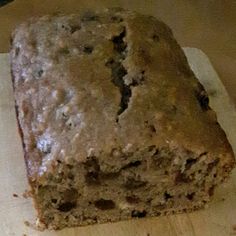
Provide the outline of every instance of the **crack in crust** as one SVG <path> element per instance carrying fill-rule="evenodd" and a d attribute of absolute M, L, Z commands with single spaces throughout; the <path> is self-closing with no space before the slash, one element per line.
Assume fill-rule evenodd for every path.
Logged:
<path fill-rule="evenodd" d="M 119 122 L 119 116 L 128 108 L 130 99 L 132 96 L 132 87 L 138 86 L 143 80 L 144 71 L 142 71 L 141 75 L 142 79 L 137 80 L 133 79 L 131 83 L 127 85 L 125 82 L 124 78 L 128 75 L 128 73 L 122 62 L 124 61 L 127 56 L 128 52 L 127 48 L 127 44 L 124 39 L 125 39 L 126 35 L 126 28 L 124 27 L 123 31 L 117 36 L 113 37 L 112 41 L 114 45 L 114 50 L 116 53 L 116 55 L 114 59 L 113 58 L 106 64 L 111 68 L 112 72 L 112 81 L 115 86 L 119 88 L 121 96 L 120 104 L 118 109 L 117 114 L 116 122 Z"/>

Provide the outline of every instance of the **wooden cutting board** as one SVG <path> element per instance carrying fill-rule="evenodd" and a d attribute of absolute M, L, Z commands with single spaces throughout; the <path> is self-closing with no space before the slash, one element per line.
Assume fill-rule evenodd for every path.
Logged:
<path fill-rule="evenodd" d="M 25 167 L 21 143 L 17 128 L 11 80 L 8 54 L 0 54 L 0 181 L 0 236 L 5 236 L 12 235 L 21 236 L 25 235 L 30 236 L 102 236 L 154 236 L 179 235 L 190 236 L 194 235 L 205 236 L 217 236 L 236 235 L 236 169 L 233 173 L 228 182 L 222 185 L 217 189 L 212 202 L 209 205 L 207 209 L 201 210 L 188 214 L 182 214 L 170 216 L 147 219 L 133 220 L 122 222 L 97 225 L 66 229 L 61 231 L 53 232 L 46 231 L 42 232 L 37 231 L 24 224 L 25 221 L 34 223 L 35 217 L 31 199 L 22 198 L 22 193 L 28 188 Z M 210 105 L 217 113 L 219 122 L 226 132 L 236 154 L 236 114 L 234 106 L 230 101 L 229 96 L 207 57 L 202 51 L 194 48 L 184 48 L 185 52 L 193 71 L 209 93 L 210 97 Z M 20 197 L 14 197 L 13 194 L 17 194 Z"/>

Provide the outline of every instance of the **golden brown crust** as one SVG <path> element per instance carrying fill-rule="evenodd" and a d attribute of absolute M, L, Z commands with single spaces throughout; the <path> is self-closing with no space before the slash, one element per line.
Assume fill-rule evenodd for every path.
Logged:
<path fill-rule="evenodd" d="M 11 54 L 13 75 L 15 79 L 15 86 L 16 102 L 19 107 L 19 119 L 25 138 L 26 152 L 30 152 L 33 162 L 28 160 L 31 175 L 38 175 L 40 167 L 48 165 L 54 156 L 62 158 L 69 155 L 81 159 L 85 158 L 91 149 L 95 154 L 101 151 L 110 152 L 114 146 L 124 146 L 128 143 L 135 147 L 140 147 L 146 142 L 152 144 L 170 142 L 170 145 L 179 145 L 195 152 L 232 153 L 224 133 L 218 124 L 213 111 L 200 102 L 206 99 L 205 92 L 190 70 L 183 52 L 174 39 L 168 27 L 154 18 L 124 11 L 115 13 L 116 18 L 108 12 L 99 16 L 88 15 L 86 20 L 77 16 L 46 17 L 22 24 L 15 32 Z M 128 106 L 121 114 L 117 115 L 119 108 L 121 96 L 119 88 L 112 83 L 112 77 L 110 68 L 106 66 L 106 62 L 117 56 L 113 49 L 112 38 L 120 36 L 125 30 L 124 40 L 126 45 L 126 54 L 122 62 L 126 71 L 125 80 L 130 81 L 140 78 L 143 80 L 136 86 L 130 85 L 131 94 Z M 150 122 L 149 126 L 154 126 L 157 133 L 154 137 L 148 138 L 146 134 L 146 121 Z M 52 149 L 50 155 L 45 155 L 45 145 Z M 66 118 L 60 117 L 64 108 L 68 113 Z M 71 130 L 68 126 L 70 118 L 74 126 Z M 119 115 L 119 122 L 115 121 Z M 73 141 L 68 144 L 68 139 Z M 58 150 L 64 150 L 63 154 Z"/>
<path fill-rule="evenodd" d="M 154 18 L 127 11 L 110 10 L 100 13 L 88 13 L 83 16 L 74 15 L 64 16 L 48 16 L 38 19 L 32 19 L 18 27 L 14 33 L 11 53 L 12 71 L 14 82 L 16 105 L 18 109 L 18 119 L 23 135 L 23 140 L 29 178 L 31 182 L 44 183 L 44 176 L 54 169 L 57 160 L 69 163 L 73 160 L 83 163 L 88 157 L 97 156 L 109 157 L 114 150 L 119 149 L 126 155 L 154 145 L 159 148 L 168 146 L 171 150 L 180 149 L 187 150 L 199 157 L 206 155 L 210 164 L 215 158 L 219 158 L 219 167 L 223 179 L 227 176 L 235 164 L 232 149 L 223 131 L 217 121 L 215 113 L 208 105 L 208 98 L 204 89 L 195 77 L 188 65 L 184 53 L 173 37 L 171 30 L 163 23 Z"/>

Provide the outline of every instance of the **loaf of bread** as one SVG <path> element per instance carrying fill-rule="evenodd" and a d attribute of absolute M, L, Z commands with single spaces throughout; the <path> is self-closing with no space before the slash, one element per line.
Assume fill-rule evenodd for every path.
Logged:
<path fill-rule="evenodd" d="M 40 223 L 51 229 L 136 218 L 154 216 L 189 211 L 203 207 L 213 194 L 215 186 L 227 178 L 235 164 L 233 152 L 224 132 L 217 121 L 215 113 L 209 106 L 207 94 L 190 69 L 183 51 L 177 43 L 170 29 L 163 23 L 153 17 L 118 9 L 110 9 L 99 13 L 87 12 L 82 15 L 67 15 L 47 16 L 37 19 L 32 19 L 20 25 L 13 34 L 11 56 L 11 61 L 17 116 L 21 133 L 29 182 L 31 186 L 35 205 Z"/>

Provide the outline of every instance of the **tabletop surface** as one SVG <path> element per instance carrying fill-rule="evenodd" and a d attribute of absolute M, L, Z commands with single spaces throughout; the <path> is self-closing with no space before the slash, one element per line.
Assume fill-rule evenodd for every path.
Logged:
<path fill-rule="evenodd" d="M 219 0 L 159 0 L 105 0 L 70 0 L 66 1 L 56 0 L 14 0 L 0 8 L 0 28 L 1 32 L 0 41 L 0 52 L 9 52 L 10 33 L 17 24 L 31 16 L 38 16 L 46 14 L 51 14 L 59 12 L 68 13 L 80 12 L 85 9 L 99 9 L 109 7 L 121 7 L 156 16 L 160 18 L 170 26 L 173 30 L 174 34 L 181 46 L 186 46 L 199 48 L 207 54 L 220 77 L 235 105 L 236 103 L 236 26 L 236 0 L 230 0 L 225 1 Z M 0 0 L 0 2 L 7 2 L 7 0 Z"/>

